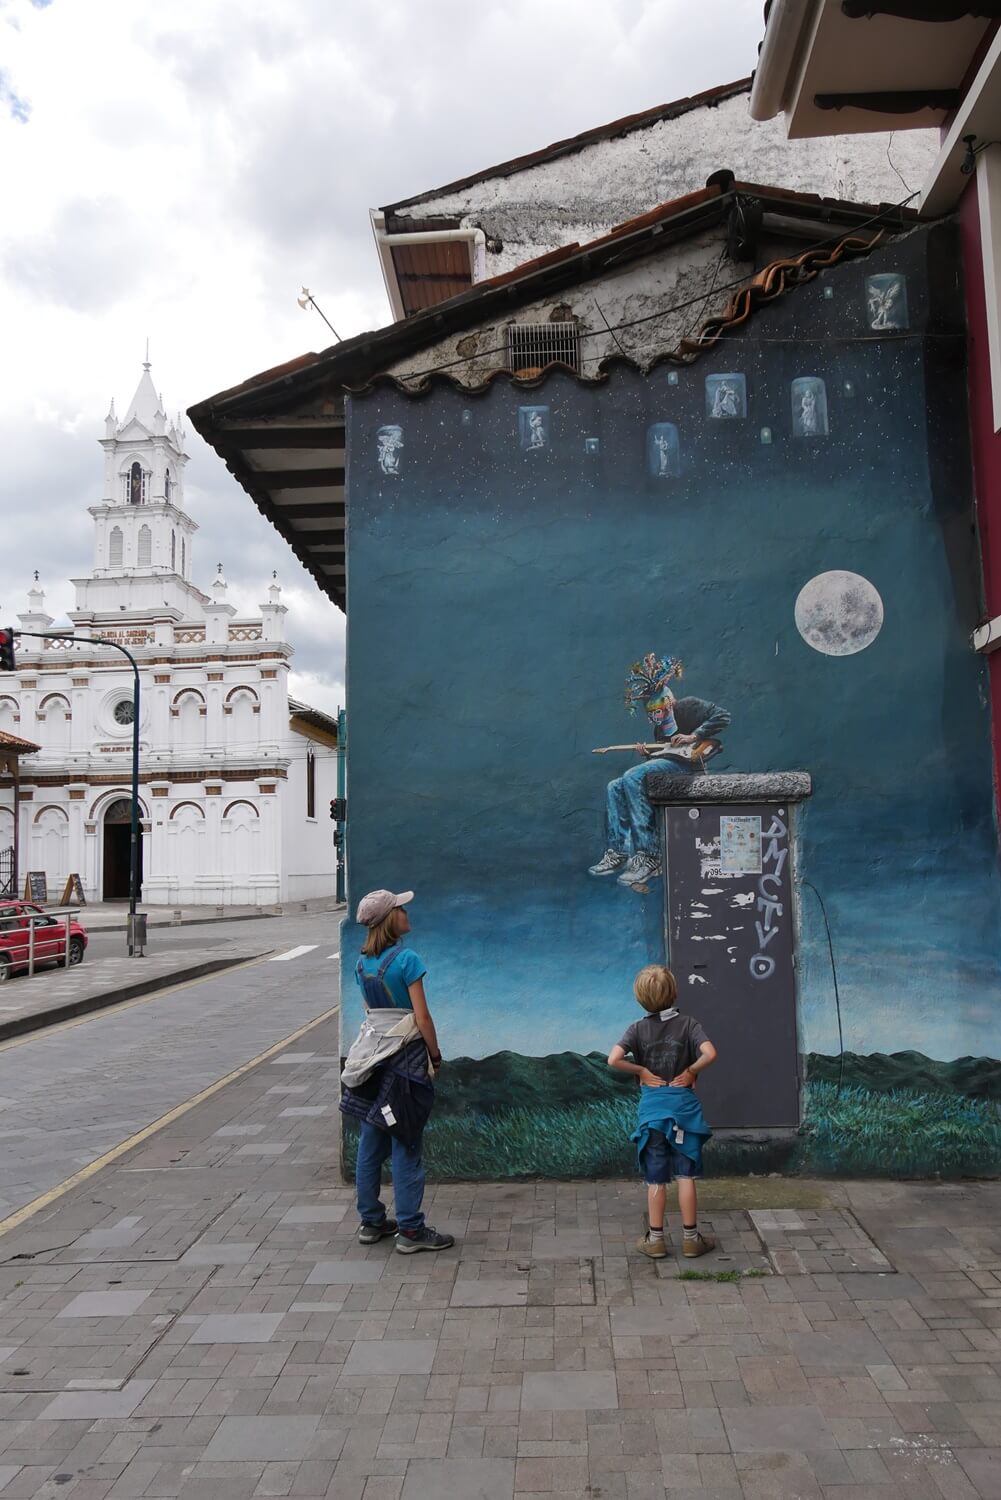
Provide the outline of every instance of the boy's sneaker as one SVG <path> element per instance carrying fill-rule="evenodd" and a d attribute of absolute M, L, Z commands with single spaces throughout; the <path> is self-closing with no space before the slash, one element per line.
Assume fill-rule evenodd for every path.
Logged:
<path fill-rule="evenodd" d="M 653 1259 L 667 1258 L 669 1252 L 664 1238 L 652 1239 L 649 1235 L 645 1235 L 637 1241 L 636 1248 L 640 1253 Z"/>
<path fill-rule="evenodd" d="M 359 1243 L 365 1245 L 376 1244 L 384 1238 L 396 1235 L 398 1231 L 397 1222 L 391 1218 L 387 1218 L 380 1224 L 369 1224 L 363 1223 L 359 1229 L 357 1238 Z"/>
<path fill-rule="evenodd" d="M 453 1236 L 439 1233 L 430 1226 L 426 1225 L 415 1231 L 399 1230 L 396 1235 L 396 1252 L 404 1254 L 411 1254 L 423 1251 L 437 1251 L 450 1248 L 456 1243 Z"/>
<path fill-rule="evenodd" d="M 647 853 L 639 853 L 631 857 L 618 877 L 618 883 L 627 886 L 634 886 L 643 884 L 660 876 L 662 872 L 660 858 Z"/>
<path fill-rule="evenodd" d="M 711 1234 L 704 1234 L 700 1232 L 695 1239 L 684 1238 L 682 1247 L 683 1255 L 690 1258 L 699 1257 L 715 1249 L 716 1245 L 715 1237 Z"/>
<path fill-rule="evenodd" d="M 599 862 L 589 867 L 589 874 L 600 877 L 620 872 L 627 861 L 627 854 L 609 849 L 604 854 Z"/>

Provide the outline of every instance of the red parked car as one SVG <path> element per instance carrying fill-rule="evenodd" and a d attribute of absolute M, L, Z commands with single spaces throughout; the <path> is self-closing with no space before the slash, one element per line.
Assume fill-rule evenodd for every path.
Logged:
<path fill-rule="evenodd" d="M 50 915 L 37 905 L 19 900 L 0 901 L 0 984 L 14 973 L 27 970 L 29 951 L 29 915 L 35 919 L 34 953 L 36 963 L 65 963 L 66 933 L 66 919 Z M 74 915 L 71 919 L 69 954 L 70 965 L 81 963 L 88 940 L 85 928 Z"/>

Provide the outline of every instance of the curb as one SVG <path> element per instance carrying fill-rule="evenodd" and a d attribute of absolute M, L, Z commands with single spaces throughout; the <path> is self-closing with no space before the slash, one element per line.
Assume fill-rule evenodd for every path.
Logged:
<path fill-rule="evenodd" d="M 147 929 L 170 928 L 261 920 L 268 918 L 301 917 L 312 915 L 335 915 L 347 909 L 342 905 L 311 912 L 279 911 L 264 909 L 235 916 L 202 916 L 186 918 L 179 921 L 169 917 L 151 920 L 147 911 Z M 85 918 L 86 911 L 86 907 L 80 909 L 81 913 L 80 919 L 87 928 L 88 935 L 110 933 L 128 934 L 127 922 L 122 925 L 107 924 L 87 925 Z"/>
<path fill-rule="evenodd" d="M 264 949 L 259 953 L 220 957 L 204 961 L 145 980 L 139 979 L 132 983 L 8 1020 L 0 1022 L 0 1042 L 46 1029 L 60 1022 L 78 1017 L 165 989 L 253 961 L 274 950 Z"/>

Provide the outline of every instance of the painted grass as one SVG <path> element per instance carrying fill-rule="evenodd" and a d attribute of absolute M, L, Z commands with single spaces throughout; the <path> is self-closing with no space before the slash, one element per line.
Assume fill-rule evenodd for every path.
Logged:
<path fill-rule="evenodd" d="M 817 1082 L 808 1087 L 806 1125 L 795 1164 L 799 1170 L 847 1175 L 944 1176 L 989 1176 L 1001 1173 L 1001 1112 L 993 1101 L 972 1099 L 953 1094 L 900 1091 L 879 1094 L 860 1087 L 847 1088 L 839 1095 L 835 1084 Z"/>
<path fill-rule="evenodd" d="M 835 1084 L 819 1082 L 808 1085 L 805 1128 L 786 1171 L 851 1176 L 988 1176 L 1001 1174 L 1001 1112 L 995 1103 L 950 1094 L 904 1092 L 878 1093 L 859 1087 L 847 1088 L 839 1095 Z M 483 1180 L 513 1178 L 636 1177 L 635 1151 L 629 1139 L 635 1123 L 635 1101 L 628 1097 L 567 1108 L 520 1108 L 487 1116 L 468 1114 L 432 1116 L 424 1137 L 426 1168 L 433 1179 Z M 758 1148 L 716 1140 L 706 1151 L 707 1175 L 738 1174 L 772 1169 Z M 354 1129 L 345 1128 L 345 1164 L 353 1172 L 356 1144 Z"/>

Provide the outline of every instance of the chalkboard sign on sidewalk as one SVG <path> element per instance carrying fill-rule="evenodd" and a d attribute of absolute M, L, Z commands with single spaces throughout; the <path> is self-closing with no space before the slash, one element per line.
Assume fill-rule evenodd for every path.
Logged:
<path fill-rule="evenodd" d="M 61 900 L 61 905 L 67 905 L 75 901 L 81 906 L 87 904 L 80 877 L 78 873 L 71 873 L 67 880 Z"/>
<path fill-rule="evenodd" d="M 27 872 L 24 893 L 24 899 L 43 904 L 48 901 L 47 879 L 45 871 Z"/>

